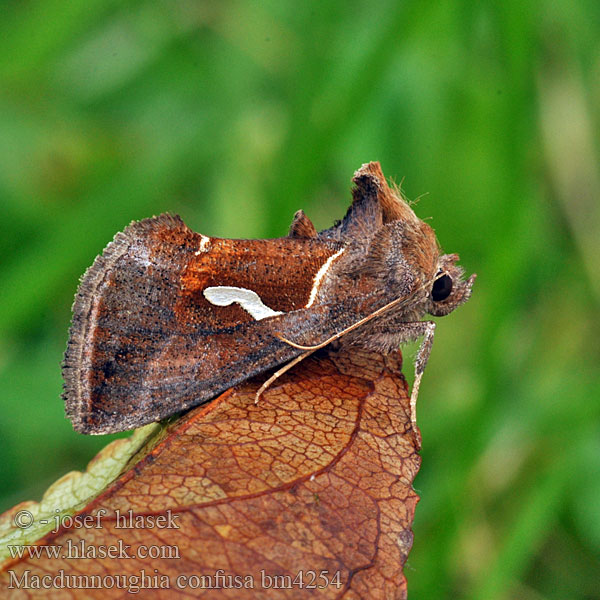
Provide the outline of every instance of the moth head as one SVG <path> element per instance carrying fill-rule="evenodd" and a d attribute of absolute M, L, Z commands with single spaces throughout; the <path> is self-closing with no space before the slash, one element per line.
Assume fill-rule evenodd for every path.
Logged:
<path fill-rule="evenodd" d="M 456 307 L 464 303 L 470 298 L 473 284 L 476 278 L 475 274 L 471 275 L 468 279 L 464 279 L 464 269 L 455 263 L 460 259 L 456 253 L 449 255 L 441 255 L 438 261 L 436 274 L 432 281 L 428 290 L 428 305 L 427 312 L 434 316 L 443 316 L 448 314 L 453 311 Z"/>

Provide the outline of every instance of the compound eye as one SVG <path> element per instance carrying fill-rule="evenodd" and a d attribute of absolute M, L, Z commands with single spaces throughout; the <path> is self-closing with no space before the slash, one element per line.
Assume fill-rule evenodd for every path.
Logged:
<path fill-rule="evenodd" d="M 436 279 L 433 285 L 431 294 L 433 301 L 437 302 L 445 300 L 449 296 L 452 291 L 453 282 L 450 276 L 445 274 L 440 277 Z"/>

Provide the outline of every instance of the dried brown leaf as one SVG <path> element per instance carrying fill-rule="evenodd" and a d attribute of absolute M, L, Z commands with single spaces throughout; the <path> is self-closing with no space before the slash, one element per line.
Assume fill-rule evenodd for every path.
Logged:
<path fill-rule="evenodd" d="M 353 351 L 310 357 L 268 389 L 256 406 L 253 397 L 261 381 L 243 383 L 173 423 L 144 455 L 75 516 L 90 519 L 85 527 L 63 527 L 39 540 L 36 544 L 58 549 L 59 556 L 51 559 L 44 550 L 38 559 L 33 551 L 6 565 L 0 579 L 0 595 L 4 598 L 116 598 L 142 587 L 141 597 L 164 598 L 359 598 L 405 598 L 406 586 L 402 569 L 412 543 L 411 527 L 417 496 L 411 486 L 420 464 L 411 427 L 406 384 L 400 372 L 400 355 L 383 356 Z M 88 558 L 67 557 L 68 550 L 89 552 Z M 118 557 L 99 556 L 101 549 L 112 550 Z M 26 583 L 43 589 L 24 588 Z M 220 589 L 205 589 L 209 583 Z M 118 527 L 137 524 L 143 527 Z"/>

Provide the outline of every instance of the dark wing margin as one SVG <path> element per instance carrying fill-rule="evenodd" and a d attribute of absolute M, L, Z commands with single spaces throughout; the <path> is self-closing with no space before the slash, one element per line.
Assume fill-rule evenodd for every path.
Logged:
<path fill-rule="evenodd" d="M 66 415 L 70 418 L 75 429 L 82 432 L 90 432 L 89 418 L 92 413 L 90 386 L 92 385 L 90 372 L 94 330 L 104 294 L 101 291 L 108 285 L 116 264 L 130 252 L 131 248 L 152 233 L 167 228 L 190 232 L 179 216 L 166 213 L 159 216 L 132 223 L 122 232 L 118 232 L 102 253 L 87 270 L 81 279 L 72 308 L 73 317 L 62 367 L 64 386 L 63 398 L 65 402 Z"/>

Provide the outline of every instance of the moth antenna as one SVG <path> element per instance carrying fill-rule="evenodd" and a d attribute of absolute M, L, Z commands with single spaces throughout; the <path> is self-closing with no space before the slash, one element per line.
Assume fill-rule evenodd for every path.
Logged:
<path fill-rule="evenodd" d="M 275 333 L 275 337 L 276 337 L 281 341 L 289 345 L 294 348 L 307 351 L 308 350 L 316 351 L 321 346 L 306 346 L 298 344 L 284 337 L 280 333 Z M 324 343 L 329 343 L 329 339 L 328 341 Z"/>
<path fill-rule="evenodd" d="M 326 346 L 330 343 L 338 339 L 371 320 L 379 316 L 383 313 L 397 306 L 402 306 L 408 304 L 416 293 L 429 286 L 433 281 L 433 279 L 426 282 L 415 290 L 414 290 L 410 296 L 397 298 L 341 331 L 335 334 L 323 342 L 316 345 L 301 345 L 285 338 L 279 334 L 275 334 L 276 337 L 285 343 L 297 349 L 313 352 Z"/>
<path fill-rule="evenodd" d="M 255 396 L 255 404 L 258 404 L 261 395 L 269 388 L 271 384 L 287 371 L 300 362 L 306 358 L 314 352 L 314 350 L 310 350 L 300 355 L 288 363 L 278 370 L 261 385 Z"/>

